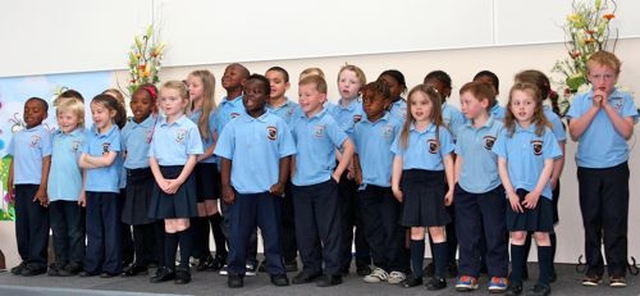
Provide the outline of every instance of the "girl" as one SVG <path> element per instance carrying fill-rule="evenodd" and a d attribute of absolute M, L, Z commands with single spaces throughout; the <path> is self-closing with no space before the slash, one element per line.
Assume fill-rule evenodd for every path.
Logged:
<path fill-rule="evenodd" d="M 157 261 L 157 243 L 154 233 L 155 220 L 148 217 L 148 212 L 151 201 L 154 180 L 150 170 L 147 156 L 154 128 L 158 118 L 155 112 L 157 89 L 153 84 L 143 84 L 134 92 L 130 102 L 130 106 L 133 116 L 127 123 L 122 131 L 123 148 L 126 152 L 124 164 L 126 179 L 125 199 L 122 211 L 122 220 L 128 227 L 133 226 L 135 262 L 124 269 L 124 276 L 134 276 L 140 273 L 147 273 L 148 264 Z"/>
<path fill-rule="evenodd" d="M 409 92 L 408 119 L 404 124 L 401 132 L 392 145 L 392 151 L 395 155 L 394 159 L 391 185 L 394 196 L 400 201 L 404 203 L 401 219 L 401 225 L 411 228 L 411 239 L 410 243 L 412 274 L 401 284 L 405 288 L 412 287 L 422 284 L 425 230 L 428 230 L 434 242 L 433 251 L 433 257 L 435 264 L 435 271 L 434 276 L 425 286 L 430 290 L 439 290 L 446 287 L 445 274 L 445 269 L 447 258 L 447 238 L 445 234 L 445 226 L 452 220 L 444 207 L 452 204 L 453 194 L 453 186 L 445 193 L 445 175 L 447 183 L 452 184 L 454 176 L 453 169 L 454 162 L 452 153 L 454 149 L 453 141 L 450 132 L 443 126 L 440 106 L 441 98 L 437 91 L 422 85 L 418 85 Z"/>
<path fill-rule="evenodd" d="M 162 282 L 174 279 L 176 284 L 186 284 L 192 279 L 189 270 L 189 259 L 192 249 L 192 237 L 189 218 L 197 216 L 197 207 L 195 179 L 192 173 L 197 161 L 197 155 L 203 153 L 202 144 L 197 126 L 184 116 L 185 109 L 189 103 L 189 96 L 187 87 L 182 81 L 169 81 L 164 84 L 160 91 L 160 104 L 166 117 L 160 120 L 155 128 L 149 151 L 149 164 L 156 183 L 154 187 L 153 198 L 149 212 L 150 217 L 158 219 L 164 219 L 165 227 L 165 255 L 164 266 L 160 267 L 155 276 L 150 279 L 152 283 Z M 174 265 L 178 242 L 180 243 L 180 264 L 177 272 Z"/>
<path fill-rule="evenodd" d="M 125 110 L 111 95 L 97 95 L 91 102 L 90 106 L 94 123 L 90 130 L 85 134 L 85 140 L 82 145 L 82 154 L 79 160 L 79 166 L 86 170 L 85 191 L 84 199 L 80 200 L 81 205 L 86 206 L 86 223 L 87 241 L 85 265 L 81 276 L 92 276 L 98 274 L 106 278 L 118 275 L 122 272 L 121 236 L 119 204 L 118 195 L 120 191 L 119 182 L 122 165 L 120 129 L 125 122 L 115 120 L 119 118 L 124 118 Z"/>
<path fill-rule="evenodd" d="M 407 88 L 404 75 L 400 71 L 396 70 L 387 70 L 382 72 L 378 78 L 378 80 L 382 80 L 388 85 L 391 97 L 393 102 L 390 107 L 390 112 L 398 117 L 403 120 L 406 120 L 406 113 L 407 109 L 406 100 L 401 95 L 407 92 Z"/>
<path fill-rule="evenodd" d="M 225 242 L 225 237 L 222 232 L 221 225 L 222 217 L 219 212 L 218 205 L 219 191 L 219 175 L 216 163 L 216 159 L 212 154 L 215 147 L 217 135 L 215 127 L 215 114 L 216 106 L 214 98 L 215 88 L 215 78 L 209 70 L 195 70 L 188 75 L 187 80 L 191 104 L 190 119 L 197 125 L 205 152 L 197 157 L 198 162 L 195 168 L 196 186 L 198 202 L 198 218 L 193 219 L 198 239 L 197 244 L 194 248 L 194 253 L 199 259 L 196 270 L 200 271 L 208 269 L 219 270 L 226 263 L 227 253 Z M 216 245 L 216 255 L 215 260 L 211 255 L 209 247 L 209 225 L 210 223 Z"/>
<path fill-rule="evenodd" d="M 517 82 L 510 91 L 507 113 L 505 119 L 505 127 L 497 138 L 492 150 L 498 157 L 498 171 L 509 202 L 506 213 L 507 227 L 511 234 L 511 255 L 512 273 L 507 294 L 516 295 L 522 293 L 522 275 L 525 265 L 524 243 L 527 231 L 534 231 L 534 237 L 538 246 L 539 280 L 531 290 L 531 295 L 546 295 L 550 294 L 549 279 L 552 269 L 551 252 L 549 233 L 553 228 L 550 177 L 552 173 L 554 159 L 562 155 L 554 135 L 548 127 L 548 121 L 543 113 L 542 100 L 540 100 L 540 91 L 534 84 Z"/>
<path fill-rule="evenodd" d="M 47 193 L 50 199 L 50 225 L 53 232 L 53 244 L 56 256 L 56 263 L 49 268 L 48 275 L 53 276 L 68 276 L 78 274 L 82 269 L 82 264 L 85 257 L 85 223 L 84 214 L 78 202 L 84 193 L 82 189 L 82 171 L 78 166 L 78 160 L 81 154 L 80 147 L 84 139 L 84 105 L 82 101 L 74 96 L 65 96 L 61 95 L 56 99 L 58 103 L 56 112 L 59 129 L 54 132 L 52 142 L 52 154 L 51 167 L 55 174 L 49 174 Z"/>
<path fill-rule="evenodd" d="M 549 99 L 551 106 L 544 104 L 543 111 L 544 115 L 551 125 L 551 130 L 556 138 L 561 151 L 563 155 L 554 160 L 553 171 L 550 178 L 550 182 L 552 191 L 553 215 L 553 222 L 555 226 L 559 221 L 558 201 L 560 190 L 559 180 L 563 170 L 565 160 L 564 155 L 565 151 L 566 135 L 565 127 L 560 117 L 560 112 L 558 104 L 558 95 L 550 89 L 550 82 L 547 76 L 543 73 L 537 70 L 526 70 L 517 74 L 515 78 L 516 81 L 532 83 L 537 86 L 540 92 L 542 102 Z M 554 231 L 549 234 L 551 243 L 552 253 L 551 258 L 553 263 L 555 257 L 556 247 L 556 235 Z M 531 239 L 532 233 L 528 232 L 525 244 L 525 262 L 528 256 L 531 245 Z M 555 268 L 552 267 L 552 272 L 550 276 L 550 282 L 554 282 L 556 278 Z M 523 273 L 523 278 L 527 278 L 529 273 L 525 270 Z"/>

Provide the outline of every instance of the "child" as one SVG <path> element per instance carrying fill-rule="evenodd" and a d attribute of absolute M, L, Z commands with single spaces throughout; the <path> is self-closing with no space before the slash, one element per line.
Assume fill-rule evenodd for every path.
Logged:
<path fill-rule="evenodd" d="M 288 71 L 278 66 L 275 66 L 268 69 L 265 75 L 270 83 L 270 97 L 266 107 L 269 111 L 282 118 L 289 124 L 299 116 L 300 110 L 298 103 L 292 101 L 284 95 L 290 86 Z M 288 180 L 285 187 L 285 192 L 282 201 L 282 231 L 281 235 L 282 243 L 282 251 L 285 268 L 287 272 L 292 272 L 298 270 L 296 257 L 298 248 L 296 244 L 295 231 L 295 222 L 290 180 Z M 260 264 L 260 271 L 263 271 L 263 265 L 266 269 L 266 265 Z"/>
<path fill-rule="evenodd" d="M 604 264 L 601 252 L 601 242 L 604 241 L 610 287 L 626 287 L 626 270 L 628 250 L 629 174 L 628 162 L 629 154 L 629 147 L 627 142 L 633 134 L 634 125 L 639 119 L 633 96 L 628 93 L 619 91 L 615 86 L 620 73 L 621 61 L 611 52 L 600 51 L 593 54 L 587 61 L 587 75 L 593 87 L 592 91 L 576 96 L 567 114 L 569 121 L 569 131 L 573 140 L 578 142 L 576 157 L 580 203 L 585 234 L 585 249 L 587 268 L 582 284 L 586 286 L 597 286 L 601 281 L 604 271 Z"/>
<path fill-rule="evenodd" d="M 456 291 L 470 291 L 478 288 L 478 280 L 483 264 L 480 258 L 486 258 L 490 280 L 488 290 L 492 293 L 499 293 L 505 291 L 507 287 L 508 262 L 507 235 L 505 220 L 506 203 L 504 199 L 504 192 L 498 173 L 497 156 L 490 151 L 503 126 L 502 122 L 490 113 L 496 99 L 494 91 L 490 85 L 478 81 L 465 84 L 460 90 L 461 109 L 468 121 L 459 131 L 455 152 L 457 156 L 455 161 L 456 183 L 455 192 L 456 230 L 460 247 L 459 267 L 461 275 L 456 284 Z"/>
<path fill-rule="evenodd" d="M 495 93 L 496 97 L 492 106 L 490 106 L 490 112 L 492 116 L 496 119 L 500 121 L 504 121 L 505 112 L 505 108 L 499 105 L 497 98 L 499 94 L 499 80 L 498 76 L 494 73 L 488 70 L 483 70 L 474 75 L 473 81 L 477 81 L 489 84 L 493 89 Z"/>
<path fill-rule="evenodd" d="M 198 162 L 194 170 L 196 182 L 198 205 L 198 216 L 192 220 L 197 237 L 194 253 L 200 259 L 195 270 L 202 271 L 207 269 L 220 270 L 227 259 L 226 241 L 221 228 L 222 217 L 218 209 L 218 201 L 220 194 L 218 170 L 213 152 L 217 136 L 215 128 L 215 117 L 216 105 L 214 97 L 215 91 L 215 78 L 209 70 L 195 70 L 188 75 L 187 80 L 191 104 L 190 119 L 197 124 L 202 142 L 204 153 L 197 157 Z M 211 227 L 216 245 L 216 258 L 212 257 L 209 247 L 209 224 Z"/>
<path fill-rule="evenodd" d="M 150 281 L 155 284 L 173 279 L 175 284 L 185 284 L 191 282 L 191 275 L 189 269 L 189 260 L 192 249 L 192 234 L 189 218 L 197 216 L 197 205 L 195 179 L 192 172 L 196 164 L 196 156 L 203 153 L 202 142 L 196 125 L 186 117 L 184 113 L 189 101 L 187 86 L 182 81 L 169 81 L 164 83 L 160 91 L 160 103 L 166 117 L 161 119 L 156 126 L 149 149 L 149 164 L 156 183 L 153 190 L 153 197 L 150 208 L 149 216 L 156 219 L 164 219 L 165 227 L 165 255 L 164 264 Z M 175 267 L 175 260 L 178 243 L 180 247 L 180 263 L 177 271 Z"/>
<path fill-rule="evenodd" d="M 84 271 L 79 274 L 82 276 L 93 276 L 99 274 L 104 278 L 114 277 L 122 272 L 121 232 L 120 209 L 118 195 L 120 191 L 119 182 L 122 166 L 121 141 L 120 129 L 125 123 L 116 121 L 116 118 L 124 118 L 124 109 L 111 95 L 98 95 L 92 100 L 90 105 L 94 124 L 85 134 L 85 139 L 82 144 L 82 153 L 79 160 L 79 166 L 85 170 L 86 177 L 84 186 L 85 194 L 81 204 L 86 207 L 86 221 L 87 243 Z"/>
<path fill-rule="evenodd" d="M 130 102 L 130 106 L 133 116 L 126 124 L 121 132 L 124 150 L 126 154 L 124 165 L 126 173 L 126 181 L 125 200 L 122 211 L 122 221 L 127 225 L 133 226 L 135 262 L 124 268 L 123 276 L 134 276 L 140 273 L 147 274 L 149 265 L 159 261 L 158 247 L 162 243 L 155 237 L 164 233 L 156 231 L 157 225 L 156 220 L 147 216 L 151 202 L 154 180 L 149 166 L 148 155 L 149 148 L 158 117 L 155 109 L 158 90 L 151 83 L 140 86 L 133 94 Z"/>
<path fill-rule="evenodd" d="M 313 75 L 299 81 L 299 103 L 303 112 L 294 122 L 292 129 L 297 151 L 292 179 L 293 187 L 296 236 L 304 269 L 293 280 L 294 285 L 311 282 L 325 273 L 317 285 L 321 287 L 333 286 L 342 283 L 341 262 L 343 257 L 342 240 L 340 202 L 338 192 L 338 184 L 340 177 L 345 171 L 353 155 L 354 147 L 352 142 L 323 106 L 326 101 L 327 84 L 321 76 Z M 334 171 L 336 148 L 344 152 Z"/>
<path fill-rule="evenodd" d="M 564 165 L 564 159 L 566 136 L 565 128 L 559 115 L 560 111 L 558 105 L 558 95 L 550 89 L 550 82 L 547 76 L 542 72 L 535 70 L 526 70 L 516 74 L 515 81 L 527 82 L 535 84 L 540 89 L 541 100 L 544 101 L 548 98 L 551 103 L 551 107 L 545 104 L 543 110 L 545 116 L 551 125 L 551 129 L 556 139 L 563 155 L 554 160 L 553 171 L 550 178 L 550 182 L 552 191 L 553 215 L 553 220 L 554 226 L 559 222 L 558 208 L 558 204 L 560 189 L 560 185 L 559 181 Z M 555 231 L 549 233 L 552 251 L 551 260 L 554 261 L 557 243 Z M 532 233 L 528 231 L 525 246 L 525 262 L 530 250 L 531 244 Z M 554 268 L 552 268 L 552 272 L 550 276 L 550 282 L 555 282 L 557 276 Z M 523 273 L 523 279 L 528 278 L 528 272 L 526 268 Z"/>
<path fill-rule="evenodd" d="M 549 179 L 553 170 L 553 162 L 561 153 L 554 135 L 547 126 L 548 122 L 543 113 L 539 90 L 534 84 L 518 82 L 511 88 L 504 127 L 491 150 L 498 156 L 498 166 L 499 174 L 509 202 L 506 213 L 507 228 L 511 235 L 511 258 L 512 272 L 508 289 L 508 295 L 519 295 L 522 291 L 522 275 L 525 265 L 524 243 L 527 231 L 533 231 L 538 249 L 539 279 L 528 295 L 550 295 L 549 279 L 552 268 L 549 234 L 553 227 L 552 216 L 551 190 Z"/>
<path fill-rule="evenodd" d="M 49 202 L 47 194 L 48 178 L 51 162 L 51 134 L 42 124 L 43 120 L 47 118 L 48 112 L 48 103 L 39 97 L 32 97 L 25 101 L 23 119 L 27 127 L 13 135 L 7 150 L 7 154 L 13 156 L 10 163 L 7 188 L 9 197 L 13 197 L 15 203 L 16 219 L 15 223 L 18 251 L 22 261 L 19 265 L 11 269 L 13 275 L 33 276 L 44 273 L 47 269 L 47 250 L 49 234 L 49 212 L 48 208 Z"/>
<path fill-rule="evenodd" d="M 392 96 L 387 83 L 382 80 L 378 80 L 364 86 L 361 90 L 366 117 L 354 126 L 354 141 L 358 155 L 353 156 L 357 182 L 360 186 L 359 196 L 366 239 L 371 248 L 371 254 L 376 268 L 368 275 L 363 278 L 365 282 L 373 283 L 386 281 L 391 284 L 398 284 L 404 280 L 409 267 L 407 256 L 404 256 L 405 231 L 403 227 L 397 223 L 401 210 L 401 203 L 394 198 L 391 189 L 391 176 L 393 157 L 390 149 L 392 143 L 402 126 L 402 118 L 393 115 L 387 110 L 392 103 Z"/>
<path fill-rule="evenodd" d="M 439 93 L 432 88 L 419 84 L 409 92 L 408 115 L 401 132 L 394 141 L 391 150 L 395 155 L 393 165 L 391 186 L 394 196 L 404 204 L 400 222 L 402 226 L 411 227 L 411 264 L 414 272 L 401 285 L 406 288 L 422 285 L 425 230 L 429 231 L 434 243 L 433 252 L 433 260 L 435 264 L 434 277 L 425 285 L 430 291 L 446 288 L 445 269 L 447 258 L 447 239 L 444 226 L 452 221 L 445 208 L 453 202 L 453 186 L 445 193 L 445 182 L 453 184 L 454 172 L 453 153 L 454 147 L 451 135 L 443 125 L 440 106 L 441 99 Z"/>
<path fill-rule="evenodd" d="M 221 157 L 221 180 L 223 197 L 227 205 L 232 218 L 230 239 L 232 247 L 230 251 L 228 270 L 228 287 L 233 288 L 242 287 L 246 266 L 246 251 L 250 237 L 258 225 L 262 231 L 265 245 L 264 249 L 267 262 L 266 270 L 270 275 L 272 283 L 276 286 L 288 286 L 289 282 L 281 259 L 280 240 L 280 197 L 284 192 L 291 162 L 291 155 L 295 154 L 295 148 L 291 134 L 285 121 L 277 116 L 266 111 L 265 107 L 270 91 L 269 81 L 263 76 L 254 74 L 247 79 L 243 87 L 243 103 L 246 113 L 226 126 L 218 141 L 215 154 Z M 251 153 L 254 157 L 248 158 Z"/>
<path fill-rule="evenodd" d="M 68 89 L 63 92 L 59 94 L 53 102 L 53 106 L 56 107 L 61 104 L 65 101 L 69 99 L 75 99 L 79 100 L 83 103 L 84 103 L 84 99 L 82 95 L 77 91 L 73 89 Z"/>
<path fill-rule="evenodd" d="M 396 70 L 386 70 L 379 75 L 378 80 L 381 80 L 387 83 L 393 101 L 390 107 L 390 112 L 404 121 L 406 118 L 406 113 L 407 109 L 406 100 L 401 95 L 407 92 L 407 88 L 404 75 L 400 71 Z"/>
<path fill-rule="evenodd" d="M 59 129 L 54 132 L 52 142 L 52 150 L 51 169 L 54 173 L 49 175 L 47 193 L 49 197 L 50 223 L 53 234 L 53 244 L 56 257 L 56 262 L 49 268 L 48 275 L 53 276 L 68 276 L 78 274 L 82 269 L 82 264 L 85 257 L 85 214 L 78 202 L 84 194 L 82 172 L 78 164 L 81 153 L 80 149 L 85 135 L 84 127 L 85 107 L 82 100 L 69 96 L 70 93 L 63 93 L 57 99 L 58 103 L 56 112 Z"/>
<path fill-rule="evenodd" d="M 299 78 L 298 80 L 300 81 L 309 76 L 316 75 L 317 75 L 325 79 L 325 75 L 321 68 L 317 67 L 310 67 L 305 69 L 299 74 Z"/>
<path fill-rule="evenodd" d="M 370 265 L 371 261 L 369 247 L 366 241 L 362 225 L 362 219 L 358 199 L 357 190 L 358 186 L 354 180 L 354 174 L 353 165 L 350 164 L 347 171 L 342 175 L 339 184 L 339 192 L 342 203 L 340 207 L 343 216 L 342 221 L 342 233 L 343 231 L 341 270 L 342 274 L 347 276 L 351 264 L 352 254 L 352 247 L 355 238 L 355 256 L 357 272 L 358 276 L 365 276 L 371 273 Z M 364 114 L 362 107 L 362 101 L 359 95 L 359 88 L 366 83 L 366 78 L 364 72 L 357 66 L 347 64 L 341 68 L 338 74 L 338 87 L 341 97 L 336 105 L 330 104 L 328 107 L 328 112 L 335 120 L 343 131 L 351 138 L 353 137 L 353 129 L 355 124 L 360 121 Z M 337 156 L 338 161 L 342 156 L 339 150 Z"/>

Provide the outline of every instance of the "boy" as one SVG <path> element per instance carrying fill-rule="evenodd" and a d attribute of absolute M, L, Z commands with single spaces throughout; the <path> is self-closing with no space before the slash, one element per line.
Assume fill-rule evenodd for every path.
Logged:
<path fill-rule="evenodd" d="M 35 96 L 25 101 L 23 119 L 27 128 L 16 133 L 12 138 L 6 154 L 14 156 L 10 163 L 8 182 L 8 195 L 15 198 L 16 224 L 16 236 L 19 252 L 22 262 L 10 270 L 14 275 L 32 276 L 41 274 L 47 271 L 47 250 L 49 234 L 48 199 L 47 192 L 48 178 L 51 161 L 51 133 L 41 124 L 48 115 L 48 103 L 42 99 Z"/>
<path fill-rule="evenodd" d="M 576 157 L 580 204 L 585 234 L 585 249 L 587 269 L 582 282 L 583 286 L 597 286 L 601 281 L 604 271 L 604 264 L 601 252 L 601 244 L 603 240 L 607 263 L 610 287 L 626 287 L 626 274 L 628 245 L 629 171 L 628 165 L 629 149 L 627 141 L 633 134 L 634 125 L 638 119 L 638 113 L 632 95 L 619 91 L 615 86 L 619 77 L 621 61 L 611 52 L 600 51 L 593 54 L 587 61 L 587 75 L 593 89 L 589 92 L 578 95 L 574 100 L 567 114 L 569 121 L 569 132 L 573 140 L 578 142 Z"/>
<path fill-rule="evenodd" d="M 489 112 L 496 120 L 504 121 L 505 111 L 504 107 L 500 106 L 498 102 L 497 97 L 499 94 L 499 80 L 498 76 L 494 73 L 488 70 L 483 70 L 474 75 L 473 81 L 477 81 L 486 83 L 490 85 L 493 89 L 495 93 L 496 98 L 494 101 L 493 105 L 490 106 Z"/>
<path fill-rule="evenodd" d="M 228 211 L 231 215 L 229 239 L 231 243 L 228 264 L 228 287 L 233 288 L 242 287 L 245 272 L 246 252 L 251 234 L 255 232 L 257 225 L 261 228 L 265 244 L 265 255 L 268 263 L 267 270 L 271 276 L 271 282 L 277 286 L 287 286 L 289 282 L 281 260 L 279 219 L 280 213 L 280 197 L 283 193 L 291 162 L 291 155 L 295 154 L 295 148 L 289 128 L 284 120 L 266 111 L 265 106 L 270 92 L 269 81 L 263 76 L 254 74 L 247 79 L 243 87 L 243 103 L 246 113 L 228 124 L 218 140 L 215 152 L 221 159 L 221 182 L 224 201 L 228 204 Z M 248 158 L 247 154 L 255 157 Z"/>
<path fill-rule="evenodd" d="M 339 206 L 338 183 L 353 155 L 354 147 L 352 142 L 323 106 L 326 101 L 327 85 L 323 78 L 314 75 L 306 77 L 299 82 L 299 102 L 302 112 L 295 120 L 292 128 L 297 150 L 292 181 L 293 185 L 296 236 L 304 269 L 293 280 L 294 284 L 308 283 L 325 274 L 316 285 L 323 287 L 333 286 L 342 283 L 340 269 L 342 233 L 340 229 L 342 224 Z M 343 149 L 343 155 L 334 171 L 335 159 L 335 152 L 337 148 Z"/>
<path fill-rule="evenodd" d="M 490 85 L 476 81 L 465 84 L 460 91 L 461 111 L 468 120 L 459 131 L 455 153 L 457 154 L 455 165 L 456 178 L 455 201 L 456 230 L 460 247 L 459 270 L 461 275 L 456 284 L 456 291 L 470 291 L 478 288 L 478 280 L 482 266 L 481 257 L 486 259 L 488 274 L 491 278 L 488 289 L 492 293 L 499 293 L 506 290 L 508 283 L 507 279 L 508 267 L 507 233 L 505 221 L 506 204 L 504 192 L 498 173 L 497 155 L 490 151 L 503 125 L 490 111 L 496 100 L 494 91 Z M 480 245 L 486 241 L 486 248 Z"/>

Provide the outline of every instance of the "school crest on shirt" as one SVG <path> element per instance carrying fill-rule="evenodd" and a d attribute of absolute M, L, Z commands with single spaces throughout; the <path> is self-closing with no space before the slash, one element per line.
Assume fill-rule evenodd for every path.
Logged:
<path fill-rule="evenodd" d="M 362 115 L 358 114 L 357 114 L 353 116 L 353 120 L 354 124 L 360 122 L 362 118 Z"/>
<path fill-rule="evenodd" d="M 81 141 L 77 140 L 71 142 L 71 151 L 75 153 L 79 150 L 81 143 Z"/>
<path fill-rule="evenodd" d="M 543 149 L 542 150 L 543 145 L 543 141 L 541 140 L 532 140 L 531 143 L 534 155 L 538 156 L 542 155 Z"/>
<path fill-rule="evenodd" d="M 483 137 L 483 147 L 487 150 L 491 150 L 496 141 L 496 137 L 489 135 L 487 135 Z"/>
<path fill-rule="evenodd" d="M 322 138 L 324 136 L 325 130 L 325 125 L 316 125 L 314 129 L 314 136 L 317 138 Z"/>
<path fill-rule="evenodd" d="M 38 146 L 41 140 L 41 137 L 38 135 L 32 135 L 30 139 L 30 140 L 29 144 L 31 148 L 34 148 Z"/>
<path fill-rule="evenodd" d="M 382 132 L 382 136 L 386 139 L 392 138 L 393 136 L 393 126 L 391 125 L 385 125 Z"/>
<path fill-rule="evenodd" d="M 102 143 L 102 154 L 104 155 L 109 153 L 110 149 L 110 147 L 111 143 L 107 142 L 103 142 L 105 143 Z"/>
<path fill-rule="evenodd" d="M 184 141 L 186 137 L 186 129 L 178 129 L 175 136 L 175 142 L 180 144 L 184 143 Z"/>
<path fill-rule="evenodd" d="M 236 112 L 232 112 L 230 115 L 230 119 L 232 119 L 236 118 L 240 116 L 240 113 Z"/>
<path fill-rule="evenodd" d="M 431 154 L 436 154 L 438 151 L 440 147 L 438 140 L 434 139 L 429 139 L 428 141 L 427 139 L 428 151 Z"/>
<path fill-rule="evenodd" d="M 622 98 L 620 97 L 614 97 L 610 99 L 610 104 L 615 110 L 619 112 L 622 110 L 624 103 Z"/>
<path fill-rule="evenodd" d="M 273 126 L 268 126 L 266 127 L 267 131 L 267 139 L 271 141 L 275 141 L 277 138 L 277 131 L 278 133 L 277 127 Z"/>

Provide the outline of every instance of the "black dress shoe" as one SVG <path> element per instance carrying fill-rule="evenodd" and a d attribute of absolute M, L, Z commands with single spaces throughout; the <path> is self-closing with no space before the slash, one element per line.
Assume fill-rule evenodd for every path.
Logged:
<path fill-rule="evenodd" d="M 47 272 L 47 267 L 45 266 L 41 266 L 34 264 L 29 264 L 21 270 L 21 275 L 24 276 L 29 277 L 39 275 Z"/>
<path fill-rule="evenodd" d="M 446 288 L 447 284 L 446 280 L 443 278 L 433 277 L 427 282 L 425 286 L 428 289 L 426 290 L 435 291 L 440 290 Z"/>
<path fill-rule="evenodd" d="M 222 269 L 225 264 L 227 260 L 227 255 L 220 255 L 216 254 L 215 258 L 213 260 L 209 269 L 208 270 L 214 271 L 218 271 Z"/>
<path fill-rule="evenodd" d="M 126 277 L 136 276 L 137 274 L 146 275 L 148 274 L 148 270 L 145 266 L 135 263 L 125 268 L 122 275 Z"/>
<path fill-rule="evenodd" d="M 418 286 L 423 284 L 423 280 L 421 275 L 417 277 L 412 274 L 408 276 L 407 277 L 405 280 L 401 282 L 401 286 L 404 288 L 410 288 Z"/>
<path fill-rule="evenodd" d="M 300 284 L 309 283 L 313 281 L 320 276 L 322 275 L 320 274 L 311 274 L 307 273 L 304 271 L 301 272 L 293 278 L 292 283 L 295 284 Z"/>
<path fill-rule="evenodd" d="M 521 294 L 523 289 L 522 284 L 521 282 L 510 282 L 507 289 L 506 294 L 507 295 L 512 296 L 519 295 Z"/>
<path fill-rule="evenodd" d="M 178 268 L 176 271 L 176 275 L 175 277 L 174 284 L 186 284 L 190 282 L 191 280 L 191 275 L 189 269 L 185 268 Z"/>
<path fill-rule="evenodd" d="M 536 283 L 527 293 L 527 295 L 536 296 L 545 296 L 550 295 L 551 291 L 550 287 L 549 286 L 544 284 Z"/>
<path fill-rule="evenodd" d="M 229 288 L 242 288 L 244 284 L 243 281 L 243 277 L 239 275 L 229 275 L 227 284 Z"/>
<path fill-rule="evenodd" d="M 214 259 L 209 253 L 208 255 L 202 258 L 201 257 L 197 266 L 196 264 L 196 271 L 203 271 L 208 269 L 211 268 L 213 263 Z"/>
<path fill-rule="evenodd" d="M 317 283 L 317 287 L 329 287 L 338 285 L 342 283 L 342 276 L 340 275 L 324 275 L 319 279 Z"/>
<path fill-rule="evenodd" d="M 153 283 L 157 283 L 164 282 L 175 279 L 176 278 L 176 274 L 174 270 L 167 267 L 161 267 L 156 271 L 156 275 L 154 277 L 150 278 L 150 282 Z"/>
<path fill-rule="evenodd" d="M 111 278 L 117 276 L 117 274 L 114 274 L 106 272 L 101 272 L 99 276 L 102 278 Z"/>
<path fill-rule="evenodd" d="M 97 273 L 91 273 L 85 270 L 81 271 L 77 274 L 81 277 L 92 277 L 97 275 Z"/>
<path fill-rule="evenodd" d="M 20 264 L 12 268 L 10 272 L 15 275 L 21 275 L 23 269 L 26 267 L 27 263 L 24 261 L 23 260 Z"/>
<path fill-rule="evenodd" d="M 289 280 L 286 275 L 287 274 L 279 274 L 275 275 L 271 275 L 271 283 L 276 286 L 282 287 L 283 286 L 289 286 Z"/>

